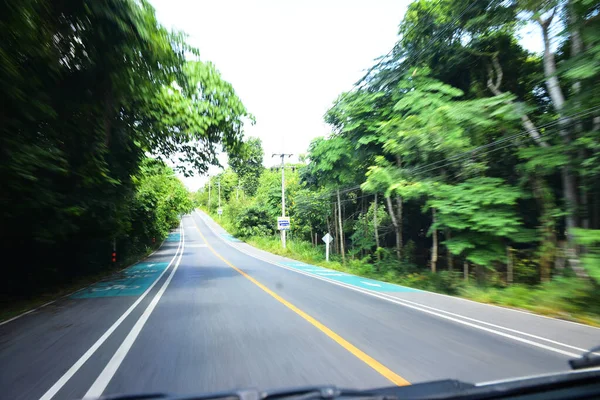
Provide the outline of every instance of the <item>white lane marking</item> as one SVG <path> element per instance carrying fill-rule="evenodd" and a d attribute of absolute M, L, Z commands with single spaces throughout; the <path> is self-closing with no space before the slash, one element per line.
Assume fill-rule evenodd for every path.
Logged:
<path fill-rule="evenodd" d="M 381 285 L 380 284 L 376 284 L 364 281 L 360 281 L 361 283 L 371 286 L 377 287 L 381 287 Z"/>
<path fill-rule="evenodd" d="M 484 321 L 479 320 L 469 317 L 458 314 L 448 311 L 439 309 L 429 306 L 403 299 L 396 298 L 390 295 L 386 295 L 391 299 L 406 303 L 440 312 L 456 317 L 493 327 L 498 329 L 502 329 L 511 332 L 543 341 L 564 347 L 569 348 L 583 352 L 588 351 L 585 349 L 566 344 L 556 341 L 539 336 L 520 331 L 515 329 L 509 328 Z"/>
<path fill-rule="evenodd" d="M 571 370 L 560 372 L 556 372 L 540 374 L 532 375 L 521 377 L 502 379 L 493 381 L 489 381 L 473 384 L 477 387 L 507 383 L 529 379 L 542 378 L 555 376 L 560 375 L 567 374 L 572 376 L 580 374 L 585 374 L 589 372 L 596 371 L 600 371 L 600 367 L 595 367 L 593 368 L 588 368 L 580 370 Z"/>
<path fill-rule="evenodd" d="M 182 228 L 182 245 L 179 257 L 168 277 L 138 320 L 105 367 L 84 396 L 84 398 L 93 398 L 100 397 L 110 382 L 129 351 L 164 293 L 169 285 L 180 264 L 184 252 L 185 244 L 185 234 Z"/>
<path fill-rule="evenodd" d="M 560 319 L 553 317 L 538 314 L 528 311 L 493 304 L 483 303 L 465 298 L 461 297 L 443 294 L 420 289 L 417 290 L 422 291 L 432 295 L 441 296 L 461 301 L 475 304 L 479 306 L 483 306 L 496 308 L 505 311 L 518 313 L 527 315 L 533 317 L 545 319 L 565 324 L 569 324 L 576 325 L 586 328 L 600 331 L 600 327 L 598 327 L 577 322 Z"/>
<path fill-rule="evenodd" d="M 39 306 L 24 312 L 16 316 L 4 321 L 0 322 L 0 326 L 6 324 L 43 308 L 58 301 L 58 300 L 72 296 L 74 294 L 89 288 L 102 281 L 102 279 L 88 285 L 78 289 L 72 292 L 65 295 L 59 297 L 54 300 L 50 301 Z M 165 242 L 164 240 L 159 247 L 143 259 L 147 259 L 153 256 L 163 245 Z M 134 264 L 128 265 L 119 271 L 117 272 L 122 272 L 132 266 L 142 261 L 140 260 Z"/>
<path fill-rule="evenodd" d="M 36 311 L 49 305 L 56 302 L 58 300 L 62 298 L 70 296 L 86 288 L 86 287 L 82 288 L 77 290 L 78 291 L 73 292 L 61 297 L 58 299 L 48 302 L 40 306 L 27 311 L 20 314 L 16 316 L 2 322 L 0 322 L 0 326 L 1 326 L 17 319 Z"/>
<path fill-rule="evenodd" d="M 150 286 L 119 318 L 70 368 L 58 380 L 52 387 L 45 392 L 39 400 L 51 400 L 56 394 L 85 363 L 108 338 L 133 311 L 146 296 L 154 286 L 162 277 L 179 254 L 182 243 L 181 238 L 180 239 L 179 245 L 175 254 L 168 265 L 154 282 Z"/>
<path fill-rule="evenodd" d="M 468 317 L 405 300 L 347 284 L 285 266 L 253 254 L 238 247 L 230 244 L 230 246 L 245 254 L 273 265 L 301 274 L 318 279 L 362 293 L 413 309 L 417 310 L 459 323 L 494 334 L 505 337 L 551 351 L 572 357 L 579 357 L 579 354 L 569 352 L 548 346 L 492 329 L 480 326 L 457 318 L 468 320 L 508 331 L 564 347 L 583 352 L 587 350 L 528 333 L 478 320 Z M 214 229 L 207 223 L 206 225 L 214 232 Z M 455 316 L 456 318 L 449 316 L 450 315 Z M 441 313 L 450 314 L 445 315 Z"/>

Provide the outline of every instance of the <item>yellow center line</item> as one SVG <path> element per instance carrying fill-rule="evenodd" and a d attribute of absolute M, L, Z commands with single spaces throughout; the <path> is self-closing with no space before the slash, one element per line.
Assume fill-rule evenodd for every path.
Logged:
<path fill-rule="evenodd" d="M 400 376 L 349 342 L 319 321 L 280 296 L 248 274 L 235 266 L 219 254 L 208 242 L 198 226 L 194 218 L 192 217 L 197 229 L 205 243 L 212 253 L 230 267 L 246 278 L 275 299 L 300 316 L 329 337 L 345 349 L 393 383 L 399 386 L 403 386 L 410 385 L 410 382 Z"/>

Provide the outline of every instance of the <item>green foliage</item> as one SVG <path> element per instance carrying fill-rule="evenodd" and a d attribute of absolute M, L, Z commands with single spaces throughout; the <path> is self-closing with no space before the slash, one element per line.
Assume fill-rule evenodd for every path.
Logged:
<path fill-rule="evenodd" d="M 242 238 L 256 236 L 268 236 L 275 233 L 276 224 L 267 209 L 259 205 L 252 205 L 242 210 L 242 211 L 238 216 L 236 222 L 235 221 L 236 234 Z"/>
<path fill-rule="evenodd" d="M 327 231 L 327 221 L 331 214 L 331 209 L 329 206 L 328 201 L 323 199 L 323 191 L 314 191 L 303 188 L 298 189 L 293 198 L 290 209 L 290 215 L 294 216 L 293 221 L 293 230 L 306 239 L 310 239 L 309 235 L 313 232 L 321 233 Z"/>
<path fill-rule="evenodd" d="M 598 280 L 598 240 L 600 156 L 598 106 L 600 87 L 598 62 L 600 31 L 597 4 L 588 0 L 563 3 L 536 1 L 503 2 L 485 1 L 418 0 L 411 3 L 399 27 L 399 39 L 393 51 L 379 61 L 351 92 L 342 93 L 324 116 L 333 133 L 313 140 L 299 172 L 286 171 L 286 205 L 292 221 L 290 248 L 282 251 L 270 225 L 281 212 L 280 171 L 264 171 L 255 190 L 238 206 L 248 217 L 237 229 L 252 242 L 272 251 L 322 265 L 322 248 L 312 246 L 313 234 L 330 231 L 336 238 L 329 267 L 424 289 L 483 298 L 488 301 L 586 320 L 582 298 L 591 301 L 594 282 L 562 277 L 563 272 L 552 267 L 563 255 L 558 250 L 575 235 L 586 272 Z M 546 18 L 556 8 L 556 14 L 549 33 L 551 43 L 557 43 L 555 74 L 544 70 L 544 56 L 526 51 L 517 34 L 524 19 Z M 463 265 L 476 266 L 478 290 L 454 271 Z M 547 87 L 554 78 L 566 101 L 562 105 Z M 508 252 L 512 253 L 514 287 L 507 287 Z M 379 246 L 375 243 L 373 199 L 378 198 L 377 218 Z M 552 306 L 547 310 L 534 303 L 547 291 Z M 562 283 L 576 300 L 572 307 L 558 289 Z M 341 247 L 350 250 L 345 265 L 339 264 Z M 590 226 L 590 230 L 567 231 L 566 226 Z M 576 32 L 583 42 L 580 52 L 575 51 Z M 234 160 L 229 165 L 242 175 L 241 164 Z"/>
<path fill-rule="evenodd" d="M 595 280 L 597 284 L 600 284 L 600 230 L 582 229 L 575 229 L 574 232 L 577 243 L 585 247 L 586 248 L 586 252 L 582 260 L 584 268 L 586 269 L 591 278 Z"/>
<path fill-rule="evenodd" d="M 504 241 L 510 239 L 521 242 L 534 239 L 533 235 L 528 235 L 524 232 L 514 206 L 521 194 L 518 190 L 505 184 L 501 179 L 493 178 L 474 178 L 457 185 L 435 185 L 436 190 L 426 205 L 436 210 L 436 223 L 432 225 L 432 229 L 448 228 L 454 233 L 452 238 L 443 242 L 452 253 L 463 256 L 474 263 L 480 265 L 492 267 L 492 262 L 502 260 L 505 256 Z"/>
<path fill-rule="evenodd" d="M 3 185 L 0 202 L 2 208 L 0 245 L 5 253 L 26 253 L 27 271 L 10 268 L 6 271 L 11 294 L 32 291 L 88 273 L 97 273 L 109 264 L 113 238 L 117 243 L 119 261 L 144 252 L 153 236 L 158 241 L 177 221 L 177 215 L 191 209 L 186 189 L 163 164 L 147 160 L 148 155 L 157 160 L 175 159 L 177 169 L 187 174 L 206 171 L 209 165 L 217 164 L 217 152 L 221 147 L 235 156 L 242 145 L 242 124 L 251 118 L 229 83 L 225 82 L 212 64 L 198 60 L 198 51 L 187 44 L 183 34 L 169 31 L 158 23 L 153 9 L 145 0 L 72 1 L 27 0 L 1 3 L 0 87 L 0 179 Z"/>
<path fill-rule="evenodd" d="M 537 286 L 515 285 L 505 288 L 489 288 L 478 286 L 465 286 L 460 291 L 460 295 L 477 301 L 530 310 L 542 314 L 586 323 L 600 326 L 600 317 L 599 299 L 597 288 L 588 281 L 572 278 L 557 277 L 552 281 Z"/>
<path fill-rule="evenodd" d="M 522 258 L 524 257 L 516 257 L 513 268 L 514 280 L 515 283 L 518 283 L 530 285 L 534 285 L 540 283 L 539 260 L 534 259 L 530 257 Z"/>
<path fill-rule="evenodd" d="M 354 248 L 353 252 L 356 254 L 363 251 L 373 252 L 374 249 L 375 251 L 374 255 L 379 250 L 379 258 L 387 259 L 387 254 L 384 256 L 382 249 L 376 249 L 375 233 L 373 223 L 375 215 L 375 208 L 373 202 L 366 213 L 361 213 L 358 217 L 353 227 L 353 233 L 350 238 L 353 244 Z M 381 237 L 381 227 L 386 227 L 390 225 L 390 218 L 383 206 L 379 205 L 377 209 L 377 218 L 379 231 L 378 233 Z"/>
<path fill-rule="evenodd" d="M 350 184 L 356 177 L 355 160 L 352 155 L 353 153 L 353 146 L 348 140 L 341 136 L 333 136 L 327 139 L 323 138 L 317 138 L 312 141 L 309 147 L 309 153 L 310 163 L 306 166 L 304 182 L 315 185 L 320 188 L 325 187 L 330 188 L 344 186 Z M 312 177 L 309 179 L 305 178 L 308 176 Z"/>
<path fill-rule="evenodd" d="M 135 195 L 131 206 L 132 210 L 131 214 L 132 222 L 136 236 L 144 238 L 148 241 L 153 238 L 164 238 L 170 230 L 178 225 L 180 216 L 192 211 L 193 205 L 190 195 L 180 180 L 174 175 L 173 170 L 159 161 L 147 158 L 142 164 L 138 175 L 134 177 Z"/>
<path fill-rule="evenodd" d="M 236 173 L 244 190 L 249 196 L 253 196 L 255 194 L 258 187 L 260 177 L 264 169 L 263 162 L 264 153 L 262 147 L 262 141 L 258 138 L 248 138 L 248 140 L 244 142 L 239 153 L 229 158 L 229 164 L 234 173 Z"/>
<path fill-rule="evenodd" d="M 313 140 L 301 165 L 285 165 L 286 214 L 291 217 L 290 245 L 286 253 L 323 263 L 323 247 L 313 247 L 313 235 L 331 231 L 336 235 L 332 267 L 398 283 L 452 294 L 474 290 L 451 271 L 466 262 L 487 269 L 482 284 L 494 288 L 467 294 L 530 309 L 534 306 L 525 285 L 548 280 L 530 292 L 547 291 L 554 308 L 575 313 L 590 299 L 590 281 L 560 278 L 552 269 L 561 243 L 575 236 L 586 272 L 599 282 L 600 156 L 598 108 L 600 96 L 600 24 L 596 2 L 585 0 L 564 3 L 524 0 L 513 2 L 451 0 L 419 0 L 412 2 L 399 26 L 399 38 L 393 51 L 370 69 L 367 77 L 351 91 L 342 93 L 324 116 L 333 133 Z M 222 223 L 235 234 L 280 252 L 274 224 L 281 211 L 281 170 L 263 168 L 264 153 L 259 138 L 242 139 L 243 124 L 254 120 L 213 64 L 198 59 L 198 51 L 186 44 L 183 33 L 169 32 L 157 22 L 152 8 L 145 1 L 61 2 L 26 0 L 1 5 L 3 41 L 0 45 L 0 156 L 2 246 L 8 251 L 24 251 L 32 241 L 46 260 L 76 247 L 72 265 L 40 267 L 31 275 L 40 280 L 57 275 L 57 280 L 79 273 L 78 264 L 100 271 L 104 253 L 114 238 L 127 252 L 147 246 L 151 237 L 162 237 L 194 203 L 215 212 L 221 198 Z M 523 19 L 544 18 L 556 11 L 549 38 L 556 45 L 556 73 L 545 72 L 543 56 L 526 51 L 516 33 Z M 176 169 L 187 175 L 218 165 L 217 154 L 221 147 L 228 152 L 228 166 L 191 198 L 162 160 L 176 158 Z M 508 246 L 514 249 L 514 288 L 504 288 Z M 560 281 L 576 301 L 571 309 L 557 292 Z M 566 101 L 561 105 L 547 88 L 553 78 Z M 29 275 L 10 270 L 9 283 L 26 283 Z M 337 263 L 342 242 L 351 254 L 345 265 Z M 375 242 L 373 202 L 376 196 L 379 246 Z M 590 227 L 567 232 L 565 226 Z M 437 257 L 436 274 L 428 273 Z"/>

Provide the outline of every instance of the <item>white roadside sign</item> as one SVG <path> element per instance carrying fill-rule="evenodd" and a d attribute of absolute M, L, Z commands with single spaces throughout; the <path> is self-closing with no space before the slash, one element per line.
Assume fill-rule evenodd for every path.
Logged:
<path fill-rule="evenodd" d="M 278 217 L 277 222 L 278 230 L 290 230 L 290 218 L 288 217 Z"/>
<path fill-rule="evenodd" d="M 223 210 L 222 208 L 218 208 L 217 213 L 219 214 L 217 215 L 221 215 L 223 214 Z"/>
<path fill-rule="evenodd" d="M 326 260 L 328 263 L 329 259 L 329 250 L 330 244 L 333 240 L 333 237 L 328 233 L 327 233 L 322 237 L 322 241 L 326 244 Z"/>

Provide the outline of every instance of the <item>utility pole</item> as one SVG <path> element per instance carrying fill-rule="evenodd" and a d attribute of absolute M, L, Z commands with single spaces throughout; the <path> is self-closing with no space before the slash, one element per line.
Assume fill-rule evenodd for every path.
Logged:
<path fill-rule="evenodd" d="M 210 211 L 211 201 L 211 184 L 210 177 L 209 175 L 208 188 L 208 208 Z"/>
<path fill-rule="evenodd" d="M 221 209 L 221 193 L 220 178 L 218 181 L 218 211 L 222 210 Z M 219 214 L 219 219 L 221 218 L 221 214 Z"/>
<path fill-rule="evenodd" d="M 282 176 L 281 180 L 282 202 L 282 217 L 285 217 L 285 187 L 284 185 L 285 181 L 285 177 L 284 170 L 285 172 L 285 167 L 284 163 L 285 157 L 290 157 L 294 154 L 278 153 L 273 153 L 272 156 L 273 157 L 277 156 L 281 158 L 281 166 Z M 281 236 L 282 246 L 285 250 L 286 246 L 286 232 L 283 228 L 281 231 Z"/>

